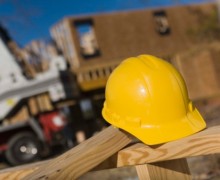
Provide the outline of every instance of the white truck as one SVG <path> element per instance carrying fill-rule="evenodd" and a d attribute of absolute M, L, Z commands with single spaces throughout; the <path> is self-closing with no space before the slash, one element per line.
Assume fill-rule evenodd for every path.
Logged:
<path fill-rule="evenodd" d="M 95 120 L 92 102 L 85 94 L 82 98 L 77 91 L 77 86 L 73 79 L 69 78 L 70 71 L 68 70 L 65 59 L 59 55 L 50 60 L 49 69 L 42 73 L 37 74 L 33 79 L 29 79 L 24 76 L 21 68 L 17 62 L 13 54 L 8 47 L 2 36 L 1 38 L 2 33 L 0 31 L 0 150 L 1 154 L 5 156 L 6 160 L 12 165 L 22 164 L 33 161 L 40 158 L 45 149 L 48 149 L 55 144 L 65 145 L 66 147 L 71 146 L 75 143 L 82 141 L 86 138 L 91 136 L 98 128 L 91 129 L 96 124 Z M 34 115 L 29 112 L 31 107 L 30 100 L 40 96 L 45 93 L 49 99 L 50 103 L 53 107 L 52 109 L 40 111 L 34 114 Z M 24 105 L 27 107 L 29 113 L 29 117 L 20 121 L 16 121 L 12 123 L 7 121 L 17 113 Z M 67 117 L 63 110 L 74 111 L 68 114 L 75 114 L 72 116 L 75 121 L 70 124 Z M 63 101 L 68 105 L 62 106 L 57 106 L 58 102 L 61 105 Z"/>
<path fill-rule="evenodd" d="M 50 60 L 49 68 L 47 71 L 37 75 L 32 80 L 25 78 L 21 69 L 4 41 L 0 37 L 0 119 L 1 123 L 0 130 L 0 150 L 5 156 L 11 165 L 16 165 L 32 161 L 40 157 L 40 154 L 42 150 L 43 144 L 49 144 L 55 138 L 51 135 L 56 133 L 61 132 L 66 125 L 66 120 L 62 113 L 58 110 L 53 110 L 49 112 L 39 113 L 34 117 L 31 116 L 23 121 L 10 124 L 5 123 L 11 113 L 17 111 L 22 107 L 21 102 L 23 102 L 29 98 L 44 93 L 48 93 L 52 104 L 67 98 L 65 92 L 60 72 L 67 70 L 66 62 L 62 56 L 58 56 Z"/>

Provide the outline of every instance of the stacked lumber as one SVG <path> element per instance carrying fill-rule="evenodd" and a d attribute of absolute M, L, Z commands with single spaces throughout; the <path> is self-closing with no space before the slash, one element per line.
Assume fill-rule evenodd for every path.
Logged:
<path fill-rule="evenodd" d="M 10 41 L 8 44 L 8 46 L 9 48 L 16 58 L 16 59 L 21 66 L 21 67 L 26 75 L 30 78 L 34 78 L 36 76 L 36 72 L 32 66 L 28 63 L 27 58 L 28 54 L 27 53 L 24 49 L 19 48 L 17 44 L 13 41 Z"/>
<path fill-rule="evenodd" d="M 150 146 L 140 143 L 135 143 L 133 137 L 118 129 L 111 126 L 98 134 L 80 144 L 74 148 L 54 159 L 30 165 L 0 171 L 0 179 L 76 179 L 88 171 L 105 169 L 108 168 L 114 168 L 135 165 L 138 175 L 141 180 L 150 179 L 156 179 L 160 180 L 165 179 L 191 179 L 190 173 L 187 165 L 186 158 L 192 156 L 207 155 L 215 153 L 220 153 L 220 126 L 208 128 L 198 133 L 178 140 L 155 146 Z M 111 163 L 104 163 L 107 161 Z"/>
<path fill-rule="evenodd" d="M 30 117 L 30 116 L 34 116 L 42 112 L 51 111 L 54 109 L 53 105 L 50 100 L 49 94 L 48 93 L 44 93 L 39 95 L 31 97 L 28 99 L 27 104 L 23 105 L 17 113 L 11 117 L 8 118 L 4 120 L 4 125 L 15 124 L 15 123 L 27 121 Z"/>
<path fill-rule="evenodd" d="M 54 108 L 53 107 L 51 103 L 50 98 L 48 94 L 41 94 L 43 95 L 38 95 L 36 99 L 37 99 L 38 107 L 39 105 L 39 110 L 42 112 L 46 111 L 50 111 Z"/>
<path fill-rule="evenodd" d="M 11 124 L 13 124 L 19 122 L 27 121 L 29 118 L 28 108 L 29 107 L 26 106 L 22 107 L 20 111 L 14 116 L 10 119 Z"/>
<path fill-rule="evenodd" d="M 41 112 L 50 111 L 54 109 L 54 108 L 50 100 L 49 94 L 48 93 L 45 93 L 32 97 L 28 100 L 28 104 L 30 111 L 31 115 L 36 115 Z"/>
<path fill-rule="evenodd" d="M 29 97 L 28 104 L 30 111 L 31 115 L 37 115 L 39 111 L 38 109 L 38 105 L 35 97 L 31 97 L 30 99 Z"/>
<path fill-rule="evenodd" d="M 13 117 L 10 117 L 6 119 L 3 121 L 3 125 L 15 124 L 19 122 L 23 122 L 28 120 L 29 119 L 29 115 L 28 108 L 27 106 L 23 106 Z"/>

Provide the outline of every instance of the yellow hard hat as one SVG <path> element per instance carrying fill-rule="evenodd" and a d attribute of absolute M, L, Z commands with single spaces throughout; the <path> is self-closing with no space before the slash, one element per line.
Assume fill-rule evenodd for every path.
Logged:
<path fill-rule="evenodd" d="M 187 89 L 184 80 L 178 71 L 169 63 L 156 57 L 149 55 L 141 55 L 141 56 L 129 58 L 124 61 L 113 71 L 108 80 L 105 94 L 106 98 L 102 112 L 103 116 L 107 122 L 132 134 L 143 142 L 150 145 L 163 143 L 181 138 L 197 132 L 205 128 L 206 124 L 198 111 L 188 97 Z"/>

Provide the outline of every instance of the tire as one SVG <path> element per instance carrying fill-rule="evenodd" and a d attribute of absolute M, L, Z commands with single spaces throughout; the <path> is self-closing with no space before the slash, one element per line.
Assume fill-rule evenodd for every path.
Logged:
<path fill-rule="evenodd" d="M 6 152 L 5 153 L 6 160 L 13 166 L 27 163 L 35 161 L 39 159 L 40 157 L 41 147 L 41 143 L 34 134 L 33 134 L 29 132 L 23 132 L 16 134 L 10 138 L 8 144 L 8 148 Z"/>

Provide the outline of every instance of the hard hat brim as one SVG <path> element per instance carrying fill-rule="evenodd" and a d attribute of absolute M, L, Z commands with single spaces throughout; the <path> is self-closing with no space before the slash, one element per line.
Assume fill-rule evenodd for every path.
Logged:
<path fill-rule="evenodd" d="M 176 120 L 176 123 L 172 123 L 175 122 L 171 120 L 172 124 L 166 122 L 169 122 L 167 121 L 163 121 L 167 123 L 158 125 L 150 125 L 140 124 L 140 127 L 124 126 L 124 122 L 125 123 L 123 119 L 115 121 L 107 115 L 109 113 L 105 113 L 105 108 L 103 108 L 102 114 L 106 121 L 113 125 L 114 126 L 122 129 L 130 133 L 136 137 L 144 143 L 150 145 L 152 145 L 164 143 L 182 138 L 193 134 L 200 131 L 206 127 L 206 124 L 202 117 L 196 108 L 192 111 L 187 113 L 187 115 L 181 119 Z"/>

